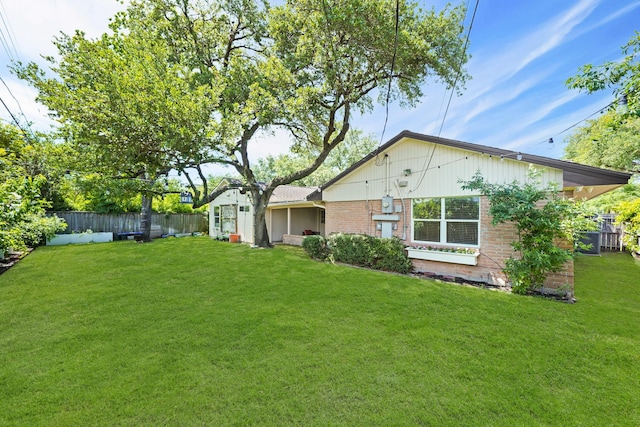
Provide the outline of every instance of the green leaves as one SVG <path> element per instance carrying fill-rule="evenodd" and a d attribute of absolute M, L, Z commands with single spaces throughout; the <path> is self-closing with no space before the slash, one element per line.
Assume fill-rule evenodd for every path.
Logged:
<path fill-rule="evenodd" d="M 61 133 L 74 144 L 86 164 L 85 170 L 111 176 L 146 179 L 150 182 L 174 169 L 184 173 L 200 207 L 212 199 L 202 169 L 204 165 L 215 163 L 232 166 L 250 186 L 257 182 L 250 160 L 249 145 L 263 130 L 285 129 L 299 151 L 313 153 L 307 161 L 287 174 L 273 177 L 267 194 L 277 186 L 302 180 L 319 169 L 329 154 L 345 140 L 354 107 L 364 112 L 372 108 L 375 89 L 391 84 L 390 100 L 413 106 L 422 96 L 421 88 L 428 79 L 440 80 L 451 86 L 462 85 L 466 77 L 463 66 L 467 59 L 463 39 L 463 8 L 446 8 L 441 12 L 419 10 L 414 2 L 387 0 L 303 0 L 280 2 L 277 6 L 246 0 L 139 0 L 131 3 L 126 12 L 117 14 L 110 27 L 113 32 L 91 41 L 81 32 L 56 40 L 60 60 L 49 58 L 54 78 L 34 64 L 15 68 L 18 74 L 39 89 L 39 100 L 52 110 L 61 124 Z M 380 91 L 379 101 L 386 101 L 386 91 Z M 196 179 L 203 181 L 202 198 Z"/>
<path fill-rule="evenodd" d="M 326 243 L 323 239 L 311 240 L 304 248 L 311 257 L 318 258 L 317 254 L 323 254 L 325 258 L 329 257 L 334 261 L 381 270 L 398 272 L 404 274 L 409 273 L 413 267 L 411 262 L 406 253 L 404 244 L 399 238 L 378 238 L 370 235 L 334 233 L 327 238 Z M 322 249 L 322 244 L 326 244 L 326 249 Z M 303 242 L 303 247 L 305 241 L 313 236 L 309 236 Z"/>
<path fill-rule="evenodd" d="M 580 205 L 559 196 L 557 186 L 551 185 L 543 189 L 538 179 L 539 173 L 533 169 L 530 173 L 531 181 L 523 184 L 516 181 L 509 184 L 498 184 L 488 183 L 478 172 L 470 181 L 462 182 L 462 189 L 477 191 L 486 196 L 490 202 L 489 214 L 492 218 L 492 225 L 507 223 L 513 224 L 518 233 L 518 239 L 510 243 L 513 249 L 520 254 L 519 258 L 510 257 L 505 263 L 504 272 L 512 283 L 512 288 L 515 293 L 526 293 L 544 286 L 548 273 L 560 271 L 571 256 L 571 251 L 562 247 L 562 241 L 577 241 L 582 233 L 595 225 Z"/>
<path fill-rule="evenodd" d="M 618 206 L 618 216 L 616 220 L 618 224 L 624 224 L 625 228 L 624 236 L 623 237 L 625 244 L 630 251 L 640 253 L 640 197 L 632 201 L 627 201 L 621 202 Z"/>
<path fill-rule="evenodd" d="M 591 93 L 613 87 L 613 91 L 616 96 L 626 95 L 630 110 L 636 110 L 640 105 L 640 63 L 638 55 L 640 52 L 640 32 L 637 32 L 622 49 L 622 54 L 626 55 L 621 61 L 609 61 L 597 66 L 590 64 L 585 65 L 579 69 L 579 74 L 568 79 L 566 83 L 569 88 L 578 89 Z"/>
<path fill-rule="evenodd" d="M 0 257 L 2 257 L 7 249 L 22 250 L 29 246 L 37 244 L 66 227 L 65 222 L 56 217 L 45 217 L 45 208 L 50 205 L 41 195 L 41 188 L 46 184 L 45 176 L 33 172 L 33 164 L 30 158 L 35 150 L 34 145 L 39 143 L 35 141 L 28 143 L 23 139 L 15 127 L 6 125 L 0 125 Z"/>

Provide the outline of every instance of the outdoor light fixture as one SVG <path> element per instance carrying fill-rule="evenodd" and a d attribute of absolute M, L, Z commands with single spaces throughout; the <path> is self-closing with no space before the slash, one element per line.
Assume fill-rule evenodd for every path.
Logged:
<path fill-rule="evenodd" d="M 183 204 L 192 204 L 193 202 L 193 198 L 191 193 L 187 191 L 184 191 L 180 193 L 180 203 Z"/>
<path fill-rule="evenodd" d="M 523 158 L 521 153 L 519 152 L 518 151 L 516 158 L 519 161 L 523 159 L 521 158 Z"/>

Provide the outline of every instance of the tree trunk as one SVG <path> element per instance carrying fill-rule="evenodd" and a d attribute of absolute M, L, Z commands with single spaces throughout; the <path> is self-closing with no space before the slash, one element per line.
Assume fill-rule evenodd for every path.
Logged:
<path fill-rule="evenodd" d="M 253 200 L 254 200 L 253 206 L 254 216 L 254 245 L 263 248 L 268 248 L 272 246 L 270 242 L 269 236 L 266 223 L 266 210 L 271 193 L 271 192 L 252 191 Z"/>
<path fill-rule="evenodd" d="M 150 232 L 151 228 L 152 202 L 152 196 L 144 194 L 142 196 L 142 206 L 140 216 L 140 230 L 143 234 L 142 235 L 142 242 L 150 242 L 151 240 Z"/>

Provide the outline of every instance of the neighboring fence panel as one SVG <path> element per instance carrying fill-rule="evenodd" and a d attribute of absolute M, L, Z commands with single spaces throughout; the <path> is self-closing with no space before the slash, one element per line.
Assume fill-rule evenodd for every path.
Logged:
<path fill-rule="evenodd" d="M 66 233 L 77 232 L 82 232 L 89 229 L 95 232 L 112 232 L 116 233 L 121 232 L 138 231 L 140 228 L 140 213 L 108 214 L 100 214 L 91 212 L 65 211 L 60 212 L 49 212 L 50 215 L 56 214 L 59 217 L 64 219 L 68 225 Z M 152 214 L 152 225 L 160 226 L 163 234 L 189 233 L 196 232 L 205 232 L 208 230 L 207 215 L 198 213 L 196 214 Z"/>
<path fill-rule="evenodd" d="M 615 251 L 619 251 L 623 250 L 622 239 L 622 235 L 623 233 L 621 228 L 615 224 L 616 214 L 604 214 L 600 216 L 601 248 L 604 250 Z"/>

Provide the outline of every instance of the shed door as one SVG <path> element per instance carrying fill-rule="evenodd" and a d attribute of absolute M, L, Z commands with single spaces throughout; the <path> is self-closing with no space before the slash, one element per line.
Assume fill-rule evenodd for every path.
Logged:
<path fill-rule="evenodd" d="M 237 205 L 221 205 L 221 230 L 223 234 L 237 234 Z"/>

